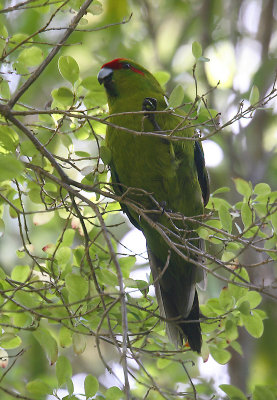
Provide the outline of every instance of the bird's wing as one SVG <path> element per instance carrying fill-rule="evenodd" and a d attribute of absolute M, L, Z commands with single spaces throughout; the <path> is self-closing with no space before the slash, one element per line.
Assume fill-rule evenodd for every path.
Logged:
<path fill-rule="evenodd" d="M 197 171 L 198 179 L 201 188 L 203 200 L 204 202 L 204 206 L 206 206 L 209 200 L 210 191 L 209 188 L 209 180 L 207 171 L 205 166 L 205 162 L 203 149 L 201 144 L 199 141 L 195 141 L 194 150 L 194 159 Z"/>

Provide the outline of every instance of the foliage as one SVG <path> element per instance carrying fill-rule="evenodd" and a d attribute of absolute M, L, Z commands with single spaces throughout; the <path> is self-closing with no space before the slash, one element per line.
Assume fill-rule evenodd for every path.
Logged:
<path fill-rule="evenodd" d="M 215 383 L 200 377 L 196 364 L 197 357 L 186 347 L 178 351 L 169 343 L 152 289 L 152 278 L 138 279 L 130 277 L 131 272 L 140 268 L 137 254 L 119 253 L 118 246 L 128 227 L 120 209 L 119 200 L 138 211 L 138 205 L 125 198 L 119 199 L 112 191 L 108 169 L 110 155 L 105 143 L 105 127 L 109 123 L 104 90 L 99 86 L 96 76 L 102 61 L 113 59 L 108 49 L 104 52 L 101 42 L 116 44 L 117 50 L 137 59 L 144 51 L 144 46 L 134 39 L 128 24 L 140 22 L 135 15 L 130 19 L 127 1 L 119 1 L 115 9 L 113 1 L 34 1 L 0 4 L 0 47 L 2 64 L 0 87 L 0 230 L 3 242 L 0 275 L 1 327 L 0 346 L 9 353 L 9 365 L 2 375 L 0 386 L 2 399 L 18 398 L 31 399 L 61 398 L 112 399 L 134 398 L 141 399 L 203 399 L 220 398 Z M 277 191 L 272 190 L 269 184 L 239 177 L 225 187 L 215 176 L 216 185 L 206 209 L 206 214 L 192 219 L 170 211 L 165 212 L 172 223 L 172 232 L 161 226 L 156 226 L 171 248 L 182 252 L 183 256 L 203 268 L 217 285 L 217 290 L 208 297 L 203 296 L 202 313 L 203 348 L 202 357 L 205 362 L 210 355 L 218 364 L 230 363 L 235 353 L 242 355 L 245 351 L 239 340 L 243 329 L 256 340 L 262 337 L 267 314 L 261 304 L 263 294 L 276 301 L 273 279 L 256 283 L 251 272 L 277 264 Z M 196 129 L 195 140 L 205 141 L 211 138 L 221 143 L 225 132 L 238 121 L 251 118 L 258 113 L 271 114 L 265 108 L 276 95 L 273 74 L 267 91 L 259 91 L 255 81 L 245 97 L 250 101 L 241 102 L 236 113 L 229 120 L 219 121 L 219 113 L 210 105 L 218 89 L 209 87 L 202 91 L 202 75 L 209 58 L 204 57 L 201 42 L 193 41 L 190 51 L 193 61 L 188 68 L 193 89 L 185 90 L 183 82 L 171 81 L 168 112 L 186 112 L 185 121 Z M 231 399 L 274 399 L 277 395 L 275 387 L 266 382 L 252 386 L 250 398 L 234 385 L 222 384 L 219 388 Z M 188 219 L 196 222 L 198 235 L 206 241 L 207 251 L 197 249 L 184 235 Z M 141 11 L 138 5 L 130 3 L 130 9 L 146 13 L 150 25 L 152 16 L 150 2 L 145 1 Z M 194 6 L 188 2 L 181 5 L 176 1 L 172 5 L 176 19 L 180 6 L 193 14 Z M 72 377 L 82 371 L 82 393 L 77 392 Z M 168 80 L 170 75 L 163 70 L 155 74 L 163 86 Z M 102 378 L 106 369 L 114 378 L 112 387 Z M 149 27 L 153 43 L 159 49 L 157 33 Z M 165 3 L 161 1 L 165 16 L 170 26 L 172 22 Z M 168 69 L 168 61 L 160 48 L 161 65 Z M 184 229 L 177 229 L 174 220 L 184 220 Z M 188 31 L 194 35 L 193 23 L 188 20 Z M 174 50 L 177 55 L 178 38 L 171 37 L 176 46 Z M 92 40 L 93 60 L 88 56 Z M 21 15 L 20 22 L 14 23 L 16 13 Z M 143 35 L 143 28 L 135 26 L 136 31 Z M 171 140 L 180 140 L 172 131 Z M 86 67 L 86 56 L 93 65 Z M 84 54 L 80 48 L 80 42 L 84 42 Z M 148 217 L 140 210 L 142 219 Z M 2 362 L 7 356 L 1 353 Z M 212 10 L 218 16 L 219 10 Z"/>

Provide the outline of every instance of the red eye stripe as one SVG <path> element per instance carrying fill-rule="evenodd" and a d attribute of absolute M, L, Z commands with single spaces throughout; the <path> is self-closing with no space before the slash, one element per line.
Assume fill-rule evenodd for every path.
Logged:
<path fill-rule="evenodd" d="M 142 75 L 143 75 L 145 74 L 141 71 L 132 66 L 131 67 L 132 71 L 133 71 Z"/>
<path fill-rule="evenodd" d="M 124 63 L 120 62 L 123 61 L 127 61 L 128 64 L 128 60 L 123 58 L 117 58 L 103 65 L 101 68 L 108 67 L 106 68 L 110 68 L 114 70 L 122 69 L 124 67 Z M 140 70 L 134 67 L 130 64 L 130 69 L 133 71 L 142 75 L 144 75 L 144 73 Z"/>

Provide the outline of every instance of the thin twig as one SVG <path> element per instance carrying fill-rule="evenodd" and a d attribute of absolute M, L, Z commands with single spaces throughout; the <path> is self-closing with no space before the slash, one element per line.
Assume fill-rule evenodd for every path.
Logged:
<path fill-rule="evenodd" d="M 93 0 L 86 0 L 80 8 L 79 12 L 76 15 L 72 20 L 69 26 L 62 37 L 59 41 L 47 56 L 43 62 L 39 66 L 30 77 L 15 93 L 7 105 L 9 109 L 13 108 L 13 107 L 30 86 L 35 82 L 40 75 L 59 51 L 62 44 L 64 44 L 71 34 L 73 33 L 82 17 L 86 12 Z"/>

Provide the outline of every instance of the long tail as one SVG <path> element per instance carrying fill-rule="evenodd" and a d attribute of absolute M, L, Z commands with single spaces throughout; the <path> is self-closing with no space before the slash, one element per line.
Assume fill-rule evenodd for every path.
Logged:
<path fill-rule="evenodd" d="M 193 305 L 190 313 L 186 319 L 183 321 L 186 321 L 179 324 L 179 325 L 182 330 L 183 335 L 187 338 L 190 346 L 192 350 L 196 351 L 199 353 L 201 352 L 202 340 L 201 330 L 199 322 L 188 322 L 191 321 L 199 321 L 199 308 L 198 295 L 196 289 L 195 291 L 195 295 Z"/>
<path fill-rule="evenodd" d="M 199 318 L 199 307 L 198 296 L 195 288 L 195 284 L 192 282 L 189 288 L 193 297 L 191 301 L 192 305 L 191 306 L 190 311 L 186 317 L 182 317 L 177 309 L 175 297 L 176 295 L 173 290 L 166 291 L 163 287 L 163 281 L 165 280 L 165 276 L 159 279 L 161 268 L 159 265 L 159 261 L 148 247 L 148 254 L 154 282 L 156 296 L 160 311 L 161 316 L 167 320 L 167 332 L 170 340 L 174 343 L 177 348 L 183 344 L 183 339 L 187 339 L 190 346 L 193 351 L 201 352 L 202 339 Z M 184 302 L 187 297 L 185 293 L 187 282 L 184 282 Z"/>

